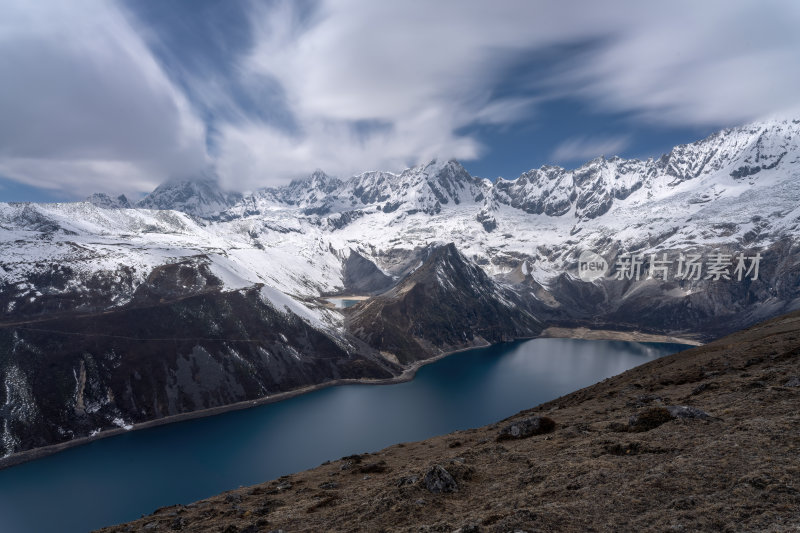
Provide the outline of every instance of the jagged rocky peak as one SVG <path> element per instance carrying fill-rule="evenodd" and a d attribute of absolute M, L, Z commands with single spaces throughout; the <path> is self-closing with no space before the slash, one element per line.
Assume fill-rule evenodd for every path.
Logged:
<path fill-rule="evenodd" d="M 719 172 L 736 179 L 751 177 L 762 171 L 776 168 L 791 152 L 800 156 L 800 120 L 782 120 L 757 123 L 721 131 L 693 143 L 680 145 L 658 159 L 645 160 L 598 157 L 573 170 L 547 165 L 526 172 L 514 180 L 497 179 L 493 192 L 499 202 L 532 214 L 560 216 L 573 212 L 579 220 L 593 219 L 608 212 L 616 200 L 623 200 L 640 188 L 658 181 L 665 187 L 674 187 L 686 181 Z"/>
<path fill-rule="evenodd" d="M 571 204 L 575 198 L 574 186 L 571 175 L 566 172 L 563 168 L 554 166 L 544 166 L 539 169 L 530 170 L 514 180 L 505 180 L 499 177 L 494 187 L 496 198 L 500 202 L 532 214 L 545 214 L 551 216 L 560 216 L 566 214 L 571 208 Z"/>
<path fill-rule="evenodd" d="M 330 176 L 320 169 L 318 169 L 306 177 L 294 179 L 284 189 L 287 193 L 295 191 L 317 191 L 329 193 L 334 191 L 341 185 L 341 181 L 337 178 Z"/>
<path fill-rule="evenodd" d="M 135 205 L 140 208 L 162 210 L 175 210 L 201 217 L 212 216 L 234 205 L 242 196 L 238 193 L 224 191 L 219 184 L 219 179 L 214 169 L 207 169 L 200 173 L 192 176 L 172 179 L 161 185 Z"/>
<path fill-rule="evenodd" d="M 614 199 L 623 199 L 642 186 L 646 172 L 646 164 L 638 160 L 625 160 L 618 157 L 607 158 L 600 156 L 573 170 L 567 170 L 561 167 L 548 165 L 524 173 L 514 181 L 498 180 L 495 187 L 499 201 L 532 214 L 544 214 L 550 216 L 563 216 L 575 208 L 575 216 L 582 219 L 594 218 L 603 214 L 611 207 Z"/>
<path fill-rule="evenodd" d="M 388 291 L 372 298 L 354 310 L 349 319 L 349 327 L 368 343 L 406 363 L 441 352 L 519 337 L 538 334 L 542 327 L 514 292 L 496 283 L 477 265 L 465 257 L 453 243 L 432 245 L 421 265 Z"/>
<path fill-rule="evenodd" d="M 394 282 L 393 278 L 384 272 L 373 262 L 357 251 L 351 249 L 349 255 L 343 262 L 343 267 L 342 272 L 345 291 L 361 294 L 366 293 L 376 293 L 381 292 L 389 288 Z"/>
<path fill-rule="evenodd" d="M 474 200 L 480 192 L 481 180 L 472 177 L 458 161 L 452 159 L 443 163 L 434 160 L 424 167 L 424 171 L 428 177 L 427 181 L 440 203 L 447 204 L 451 200 L 456 204 L 466 201 Z"/>
<path fill-rule="evenodd" d="M 471 176 L 461 164 L 454 160 L 443 161 L 433 160 L 428 163 L 409 168 L 398 175 L 387 173 L 369 173 L 359 176 L 354 192 L 362 201 L 367 200 L 387 203 L 383 206 L 383 212 L 392 212 L 401 207 L 406 212 L 422 212 L 430 214 L 440 213 L 442 206 L 481 202 L 492 186 L 488 181 Z"/>
<path fill-rule="evenodd" d="M 330 176 L 321 170 L 317 169 L 313 173 L 306 177 L 294 179 L 287 185 L 276 190 L 277 196 L 281 201 L 290 205 L 296 205 L 307 208 L 321 205 L 341 187 L 342 183 L 338 178 Z"/>
<path fill-rule="evenodd" d="M 105 193 L 94 193 L 85 200 L 97 207 L 112 209 L 119 209 L 121 208 L 126 209 L 132 207 L 129 201 L 125 195 L 120 195 L 114 198 Z"/>
<path fill-rule="evenodd" d="M 659 159 L 657 163 L 660 171 L 674 178 L 676 183 L 695 178 L 730 167 L 730 176 L 736 178 L 743 178 L 757 173 L 763 170 L 775 168 L 788 153 L 799 151 L 798 136 L 800 132 L 800 121 L 785 119 L 751 123 L 744 126 L 722 130 L 694 143 L 679 145 Z"/>

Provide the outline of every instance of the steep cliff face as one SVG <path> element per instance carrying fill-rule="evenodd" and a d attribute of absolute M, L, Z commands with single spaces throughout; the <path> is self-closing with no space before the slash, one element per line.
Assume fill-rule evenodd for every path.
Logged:
<path fill-rule="evenodd" d="M 188 269 L 183 276 L 166 271 L 139 287 L 130 304 L 110 311 L 28 322 L 17 326 L 0 328 L 0 381 L 6 385 L 0 392 L 3 420 L 0 433 L 3 455 L 85 436 L 97 431 L 258 398 L 285 391 L 338 379 L 384 379 L 400 373 L 398 366 L 386 361 L 360 342 L 313 317 L 292 313 L 267 287 L 225 292 L 207 288 L 189 293 L 168 287 L 188 275 Z"/>
<path fill-rule="evenodd" d="M 369 294 L 382 292 L 392 286 L 395 282 L 393 278 L 382 271 L 371 261 L 356 251 L 351 250 L 344 262 L 342 270 L 343 276 L 344 291 L 360 294 Z"/>
<path fill-rule="evenodd" d="M 435 249 L 418 268 L 390 290 L 354 307 L 348 319 L 348 329 L 367 343 L 405 364 L 449 351 L 522 337 L 532 337 L 541 332 L 542 326 L 528 306 L 514 291 L 491 280 L 480 268 L 463 257 L 452 243 Z"/>
<path fill-rule="evenodd" d="M 800 309 L 800 242 L 785 237 L 766 248 L 751 249 L 726 246 L 714 248 L 715 252 L 735 257 L 739 254 L 749 257 L 759 256 L 759 270 L 757 279 L 743 275 L 741 281 L 733 271 L 733 259 L 726 271 L 731 279 L 710 279 L 706 269 L 698 279 L 680 279 L 676 277 L 677 265 L 681 256 L 705 254 L 707 267 L 714 255 L 703 249 L 670 249 L 667 256 L 670 269 L 666 281 L 658 271 L 652 277 L 648 271 L 650 258 L 643 253 L 640 277 L 618 279 L 619 267 L 614 265 L 614 259 L 621 256 L 612 249 L 608 252 L 609 272 L 593 282 L 582 281 L 577 275 L 577 267 L 558 276 L 543 287 L 529 274 L 518 271 L 503 277 L 516 286 L 519 293 L 540 301 L 543 306 L 538 309 L 537 316 L 548 324 L 627 330 L 640 330 L 673 335 L 689 335 L 708 341 L 776 315 Z M 660 262 L 664 255 L 656 255 Z"/>

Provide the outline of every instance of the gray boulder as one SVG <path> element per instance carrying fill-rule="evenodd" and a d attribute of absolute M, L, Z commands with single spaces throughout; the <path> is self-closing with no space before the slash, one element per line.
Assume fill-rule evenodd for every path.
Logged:
<path fill-rule="evenodd" d="M 711 418 L 709 414 L 698 408 L 690 406 L 668 406 L 667 409 L 673 418 L 684 419 L 703 419 L 703 420 Z"/>
<path fill-rule="evenodd" d="M 458 487 L 456 482 L 449 472 L 445 468 L 440 465 L 435 465 L 424 475 L 423 482 L 428 491 L 432 493 L 451 493 L 457 491 Z"/>
<path fill-rule="evenodd" d="M 515 439 L 521 439 L 540 434 L 547 433 L 553 430 L 555 426 L 555 422 L 551 419 L 547 417 L 533 416 L 512 423 L 502 429 L 498 436 L 498 440 Z"/>

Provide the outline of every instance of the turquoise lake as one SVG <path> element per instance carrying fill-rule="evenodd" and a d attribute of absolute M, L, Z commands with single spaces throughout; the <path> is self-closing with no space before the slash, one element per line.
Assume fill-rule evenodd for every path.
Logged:
<path fill-rule="evenodd" d="M 4 533 L 82 532 L 138 518 L 162 506 L 190 502 L 241 486 L 259 483 L 354 453 L 376 451 L 391 444 L 416 440 L 491 423 L 652 360 L 683 349 L 684 345 L 565 339 L 534 339 L 461 352 L 421 368 L 411 382 L 388 385 L 347 385 L 328 388 L 264 406 L 129 433 L 98 441 L 0 471 L 0 530 Z"/>

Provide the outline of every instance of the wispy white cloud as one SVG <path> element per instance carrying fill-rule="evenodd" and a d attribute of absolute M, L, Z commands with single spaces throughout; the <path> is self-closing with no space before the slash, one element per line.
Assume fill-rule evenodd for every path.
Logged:
<path fill-rule="evenodd" d="M 589 160 L 599 156 L 611 156 L 620 154 L 630 143 L 629 137 L 625 136 L 611 136 L 599 138 L 576 137 L 565 140 L 557 146 L 552 155 L 553 160 L 560 163 Z"/>
<path fill-rule="evenodd" d="M 800 108 L 800 31 L 800 3 L 789 0 L 726 0 L 651 2 L 628 0 L 569 2 L 499 0 L 490 7 L 482 0 L 375 2 L 371 0 L 319 0 L 310 11 L 289 0 L 249 4 L 250 48 L 231 56 L 225 74 L 237 80 L 215 78 L 215 72 L 166 72 L 142 39 L 148 30 L 113 3 L 6 0 L 0 8 L 0 174 L 33 185 L 75 191 L 147 189 L 173 174 L 189 174 L 206 163 L 206 127 L 191 106 L 196 105 L 210 123 L 212 155 L 226 186 L 243 190 L 278 183 L 319 168 L 341 176 L 369 169 L 396 169 L 435 157 L 479 158 L 487 152 L 474 132 L 481 125 L 500 126 L 539 119 L 537 107 L 566 96 L 582 99 L 590 111 L 627 113 L 634 121 L 686 126 L 728 125 Z M 563 142 L 552 155 L 560 160 L 577 160 L 622 151 L 629 140 L 615 133 L 609 138 L 573 138 Z M 572 45 L 576 50 L 545 70 L 530 72 L 524 66 L 528 57 Z M 189 89 L 185 95 L 171 79 Z"/>
<path fill-rule="evenodd" d="M 498 63 L 492 49 L 520 52 L 535 39 L 525 31 L 526 21 L 513 16 L 523 3 L 506 3 L 490 10 L 476 3 L 383 3 L 350 1 L 342 2 L 323 2 L 312 20 L 301 20 L 291 3 L 285 2 L 270 10 L 257 9 L 254 18 L 255 46 L 242 65 L 243 77 L 267 76 L 278 81 L 284 89 L 287 104 L 297 128 L 289 133 L 272 124 L 255 121 L 234 122 L 221 129 L 218 139 L 219 170 L 228 183 L 242 183 L 250 187 L 283 181 L 321 167 L 332 174 L 345 175 L 373 168 L 398 169 L 436 157 L 454 157 L 468 160 L 481 156 L 482 148 L 476 138 L 458 133 L 459 129 L 472 124 L 507 124 L 530 117 L 536 99 L 527 95 L 492 99 L 492 90 L 505 63 Z M 365 135 L 358 128 L 364 121 L 389 125 Z"/>
<path fill-rule="evenodd" d="M 599 109 L 632 112 L 651 122 L 682 125 L 704 125 L 735 124 L 778 113 L 796 113 L 800 97 L 795 89 L 800 83 L 800 32 L 795 31 L 800 21 L 800 3 L 782 0 L 768 0 L 757 3 L 735 0 L 728 2 L 639 2 L 616 11 L 621 25 L 608 27 L 608 33 L 615 37 L 568 66 L 562 73 L 548 81 L 554 87 L 564 87 L 594 103 Z"/>
<path fill-rule="evenodd" d="M 0 174 L 17 181 L 42 188 L 65 191 L 77 196 L 100 190 L 134 193 L 149 190 L 170 175 L 191 172 L 207 164 L 204 124 L 194 115 L 185 96 L 174 86 L 124 15 L 114 4 L 79 0 L 73 2 L 8 0 L 0 8 L 0 78 L 3 86 L 0 101 Z"/>
<path fill-rule="evenodd" d="M 562 3 L 503 1 L 488 7 L 480 1 L 379 3 L 366 0 L 323 1 L 311 20 L 302 19 L 289 1 L 269 10 L 257 6 L 253 13 L 255 46 L 241 65 L 243 76 L 269 76 L 285 90 L 286 104 L 298 127 L 291 132 L 251 119 L 222 127 L 219 139 L 219 165 L 228 183 L 251 186 L 278 181 L 319 168 L 342 175 L 370 168 L 395 168 L 434 156 L 473 159 L 485 153 L 475 137 L 459 133 L 465 126 L 534 120 L 536 103 L 563 96 L 585 98 L 596 111 L 627 112 L 643 119 L 681 126 L 731 125 L 795 107 L 799 103 L 800 63 L 793 60 L 800 52 L 800 33 L 793 30 L 800 22 L 800 4 L 775 0 L 760 5 L 739 1 L 641 3 L 637 1 Z M 596 45 L 570 57 L 540 80 L 526 72 L 515 73 L 528 79 L 530 93 L 499 98 L 491 96 L 515 59 L 550 47 L 594 40 Z M 607 139 L 571 139 L 555 150 L 559 159 L 588 157 L 623 150 L 628 140 L 618 137 Z M 357 121 L 379 121 L 390 126 L 364 138 L 352 132 Z"/>

